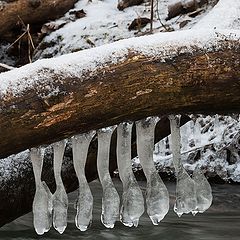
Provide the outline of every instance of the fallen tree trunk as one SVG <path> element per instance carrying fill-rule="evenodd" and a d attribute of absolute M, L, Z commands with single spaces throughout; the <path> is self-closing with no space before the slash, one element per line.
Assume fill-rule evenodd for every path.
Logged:
<path fill-rule="evenodd" d="M 175 2 L 175 3 L 168 6 L 168 15 L 166 19 L 167 20 L 169 20 L 182 14 L 190 13 L 191 12 L 195 11 L 199 8 L 203 6 L 204 4 L 208 4 L 208 1 L 206 0 L 189 0 L 187 1 L 181 1 Z"/>
<path fill-rule="evenodd" d="M 0 1 L 0 38 L 5 33 L 9 31 L 17 25 L 20 21 L 20 18 L 26 24 L 41 23 L 58 18 L 66 12 L 73 7 L 77 0 L 54 0 L 56 1 L 48 0 L 14 0 L 12 1 Z"/>
<path fill-rule="evenodd" d="M 29 157 L 29 151 L 25 151 L 25 152 L 12 156 L 6 159 L 1 160 L 0 165 L 0 227 L 31 211 L 32 207 L 33 198 L 35 191 L 34 177 L 31 164 Z M 78 183 L 73 166 L 71 145 L 67 144 L 63 160 L 62 177 L 67 192 L 72 192 L 78 188 Z M 90 182 L 98 177 L 97 170 L 97 139 L 95 138 L 90 145 L 85 171 L 87 179 Z M 53 154 L 52 149 L 50 146 L 45 152 L 42 176 L 42 180 L 46 181 L 52 192 L 55 192 L 55 183 L 53 171 Z M 163 138 L 170 134 L 170 128 L 168 119 L 164 116 L 157 124 L 155 133 L 155 142 L 159 141 Z M 110 167 L 109 169 L 111 173 L 117 169 L 116 154 L 116 131 L 115 131 L 112 138 L 110 153 Z M 136 136 L 135 131 L 133 131 L 132 144 L 132 157 L 136 157 Z M 181 125 L 185 124 L 190 118 L 184 115 L 181 120 Z"/>
<path fill-rule="evenodd" d="M 233 31 L 221 30 L 197 31 L 189 30 L 180 32 L 164 33 L 143 37 L 125 40 L 104 46 L 91 49 L 49 60 L 41 60 L 18 69 L 0 74 L 0 132 L 3 137 L 0 141 L 0 157 L 2 158 L 30 147 L 53 142 L 75 134 L 116 124 L 126 120 L 135 120 L 154 115 L 166 115 L 172 113 L 221 113 L 240 112 L 240 70 L 239 66 L 240 56 L 240 31 Z"/>

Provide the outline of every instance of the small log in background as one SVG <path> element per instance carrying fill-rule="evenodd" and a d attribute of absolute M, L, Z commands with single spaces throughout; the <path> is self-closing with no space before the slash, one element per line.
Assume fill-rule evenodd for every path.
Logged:
<path fill-rule="evenodd" d="M 48 20 L 52 20 L 57 18 L 61 16 L 66 12 L 73 7 L 77 0 L 53 0 L 55 1 L 49 0 L 14 0 L 12 1 L 0 1 L 0 38 L 7 32 L 18 25 L 21 19 L 25 24 L 38 23 L 43 23 Z"/>

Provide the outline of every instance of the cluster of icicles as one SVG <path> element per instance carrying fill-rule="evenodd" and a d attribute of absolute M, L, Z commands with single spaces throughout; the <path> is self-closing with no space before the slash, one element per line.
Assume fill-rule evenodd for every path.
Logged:
<path fill-rule="evenodd" d="M 99 178 L 103 189 L 101 221 L 106 228 L 113 228 L 116 221 L 120 220 L 127 227 L 138 226 L 139 219 L 144 212 L 144 198 L 141 190 L 134 176 L 131 165 L 131 136 L 133 123 L 129 122 L 125 122 L 117 125 L 117 159 L 119 175 L 123 185 L 123 192 L 121 202 L 117 191 L 114 186 L 109 173 L 109 154 L 111 138 L 113 132 L 116 126 L 101 129 L 97 131 L 92 131 L 72 137 L 73 163 L 79 183 L 79 193 L 76 204 L 76 214 L 75 221 L 77 228 L 81 231 L 86 231 L 92 223 L 93 197 L 84 173 L 88 150 L 91 140 L 97 132 L 98 143 L 97 166 Z M 54 174 L 57 188 L 53 196 L 46 183 L 41 181 L 41 174 L 43 162 L 43 153 L 40 147 L 31 149 L 31 158 L 35 177 L 36 187 L 36 191 L 33 203 L 34 226 L 37 233 L 41 235 L 48 231 L 52 224 L 57 231 L 62 234 L 66 228 L 67 222 L 68 198 L 61 177 L 61 169 L 66 141 L 61 141 L 53 144 L 54 154 Z M 180 115 L 169 116 L 171 130 L 173 161 L 176 172 L 177 181 L 176 190 L 176 201 L 174 206 L 174 210 L 179 217 L 183 214 L 191 213 L 194 215 L 199 212 L 201 213 L 208 209 L 212 202 L 212 193 L 210 185 L 202 172 L 199 168 L 194 172 L 191 178 L 184 168 L 181 161 L 180 126 Z M 156 225 L 165 217 L 169 210 L 169 195 L 167 189 L 155 168 L 153 160 L 154 138 L 154 133 L 155 127 L 160 118 L 157 117 L 150 117 L 136 122 L 137 144 L 137 152 L 147 180 L 146 197 L 146 210 L 153 224 Z"/>

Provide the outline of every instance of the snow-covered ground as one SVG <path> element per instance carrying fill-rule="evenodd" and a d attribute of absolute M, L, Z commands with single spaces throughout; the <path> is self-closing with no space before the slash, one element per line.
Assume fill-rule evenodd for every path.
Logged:
<path fill-rule="evenodd" d="M 204 116 L 200 115 L 197 119 L 195 115 L 191 117 L 195 118 L 181 127 L 181 146 L 182 160 L 185 168 L 191 173 L 196 167 L 200 167 L 209 177 L 218 175 L 226 181 L 231 180 L 236 182 L 240 182 L 240 154 L 239 156 L 240 148 L 240 116 L 236 115 L 234 117 L 217 115 L 213 116 Z M 154 158 L 155 165 L 160 172 L 165 172 L 173 173 L 174 171 L 172 160 L 171 143 L 171 137 L 168 136 L 155 145 Z M 135 171 L 141 170 L 141 166 L 138 158 L 137 157 L 133 159 L 132 165 Z"/>
<path fill-rule="evenodd" d="M 74 21 L 70 21 L 71 15 L 68 13 L 62 18 L 57 21 L 52 23 L 54 25 L 58 25 L 64 23 L 65 21 L 66 25 L 47 36 L 37 49 L 35 56 L 35 59 L 56 56 L 89 48 L 124 39 L 149 33 L 150 28 L 150 24 L 148 24 L 143 28 L 141 30 L 129 31 L 128 27 L 135 18 L 150 18 L 150 4 L 148 0 L 143 4 L 138 6 L 134 6 L 127 8 L 123 11 L 119 11 L 117 8 L 118 0 L 103 0 L 105 1 L 94 0 L 90 2 L 87 0 L 83 0 L 76 3 L 75 10 L 83 9 L 86 13 L 86 17 Z M 168 21 L 165 20 L 168 13 L 168 6 L 177 1 L 159 0 L 158 2 L 158 6 L 155 6 L 155 10 L 153 28 L 155 33 L 166 31 L 161 22 L 165 25 L 171 28 L 171 30 L 179 30 L 181 22 L 187 21 L 187 25 L 182 29 L 187 29 L 192 27 L 196 23 L 211 10 L 211 6 L 204 10 L 202 14 L 193 18 L 189 17 L 187 14 L 176 17 Z"/>

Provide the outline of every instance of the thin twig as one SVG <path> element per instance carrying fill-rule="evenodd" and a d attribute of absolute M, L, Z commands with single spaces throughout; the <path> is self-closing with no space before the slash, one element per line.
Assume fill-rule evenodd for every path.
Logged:
<path fill-rule="evenodd" d="M 157 0 L 157 12 L 158 20 L 163 28 L 167 31 L 169 31 L 169 30 L 163 23 L 160 17 L 159 10 L 159 0 Z"/>
<path fill-rule="evenodd" d="M 18 15 L 18 17 L 21 23 L 24 27 L 26 30 L 27 28 L 27 27 L 21 17 Z"/>
<path fill-rule="evenodd" d="M 154 8 L 154 0 L 151 0 L 151 10 L 150 23 L 150 31 L 152 34 L 153 28 L 153 22 Z"/>
<path fill-rule="evenodd" d="M 31 46 L 34 51 L 35 49 L 35 48 L 32 37 L 30 33 L 30 25 L 28 24 L 26 25 L 23 20 L 22 20 L 20 16 L 18 16 L 19 19 L 21 23 L 25 29 L 25 31 L 10 45 L 7 49 L 11 48 L 15 43 L 19 42 L 19 52 L 20 50 L 20 40 L 26 35 L 27 35 L 28 45 L 28 54 L 29 62 L 32 63 L 31 56 Z"/>
<path fill-rule="evenodd" d="M 31 50 L 30 46 L 31 46 L 30 40 L 28 37 L 28 55 L 29 63 L 32 63 L 31 54 Z"/>
<path fill-rule="evenodd" d="M 8 50 L 10 48 L 22 38 L 26 33 L 26 31 L 20 35 L 7 49 Z"/>
<path fill-rule="evenodd" d="M 15 68 L 6 64 L 0 63 L 0 67 L 10 70 L 11 70 Z"/>
<path fill-rule="evenodd" d="M 30 27 L 28 23 L 27 31 L 29 40 L 30 40 L 31 45 L 33 49 L 34 50 L 35 50 L 35 46 L 33 42 L 32 37 L 30 33 Z"/>

